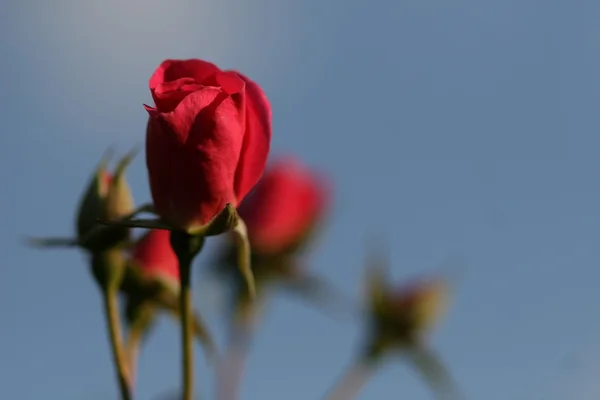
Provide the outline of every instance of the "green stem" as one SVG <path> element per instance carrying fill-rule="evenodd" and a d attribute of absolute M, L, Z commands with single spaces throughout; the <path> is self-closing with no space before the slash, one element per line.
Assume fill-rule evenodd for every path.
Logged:
<path fill-rule="evenodd" d="M 117 291 L 109 288 L 103 291 L 103 299 L 105 314 L 107 322 L 113 359 L 117 372 L 117 377 L 122 400 L 132 400 L 130 377 L 122 339 L 122 332 L 119 315 L 117 300 Z"/>
<path fill-rule="evenodd" d="M 129 365 L 130 379 L 132 386 L 135 386 L 137 371 L 138 360 L 141 346 L 144 339 L 152 325 L 155 317 L 153 305 L 147 302 L 141 301 L 132 304 L 133 310 L 127 310 L 137 313 L 133 315 L 133 319 L 129 321 L 130 326 L 125 345 L 126 345 L 126 354 Z"/>
<path fill-rule="evenodd" d="M 193 381 L 194 369 L 194 360 L 193 347 L 194 329 L 193 322 L 194 318 L 192 305 L 191 280 L 191 268 L 193 260 L 202 248 L 204 241 L 203 236 L 193 236 L 183 232 L 171 231 L 171 245 L 179 260 L 180 274 L 180 288 L 179 301 L 181 312 L 182 369 L 183 400 L 192 400 L 194 391 Z"/>
<path fill-rule="evenodd" d="M 121 324 L 118 303 L 118 294 L 124 276 L 125 266 L 123 253 L 117 249 L 111 249 L 106 251 L 94 253 L 91 260 L 92 272 L 101 290 L 103 305 L 114 363 L 116 369 L 118 382 L 122 400 L 132 400 L 132 388 L 129 369 L 124 348 Z"/>
<path fill-rule="evenodd" d="M 324 400 L 350 400 L 355 398 L 359 394 L 361 389 L 366 385 L 374 370 L 374 365 L 366 360 L 361 358 L 350 365 L 342 377 L 338 382 L 324 398 Z"/>
<path fill-rule="evenodd" d="M 182 266 L 180 274 L 181 291 L 180 296 L 182 344 L 183 348 L 182 360 L 184 395 L 183 400 L 192 400 L 193 396 L 193 372 L 194 368 L 193 351 L 192 297 L 190 283 L 191 268 Z"/>
<path fill-rule="evenodd" d="M 372 341 L 365 347 L 357 359 L 349 366 L 344 374 L 337 384 L 333 387 L 328 395 L 326 395 L 325 400 L 350 400 L 355 398 L 373 375 L 381 360 L 383 352 L 383 348 L 379 341 Z"/>
<path fill-rule="evenodd" d="M 130 368 L 131 378 L 132 384 L 135 384 L 135 380 L 137 372 L 137 360 L 138 360 L 141 343 L 142 336 L 141 332 L 131 332 L 128 338 L 127 343 L 127 356 Z"/>
<path fill-rule="evenodd" d="M 239 398 L 238 392 L 241 386 L 246 360 L 254 331 L 263 310 L 260 297 L 257 302 L 246 299 L 246 302 L 241 304 L 244 309 L 240 310 L 240 315 L 234 315 L 231 329 L 229 342 L 225 356 L 219 368 L 217 378 L 217 400 L 234 400 Z M 245 290 L 243 294 L 247 293 Z"/>

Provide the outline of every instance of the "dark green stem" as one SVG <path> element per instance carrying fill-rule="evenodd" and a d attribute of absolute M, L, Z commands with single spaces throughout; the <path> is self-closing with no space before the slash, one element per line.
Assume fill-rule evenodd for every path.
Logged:
<path fill-rule="evenodd" d="M 118 250 L 110 250 L 93 254 L 92 259 L 92 270 L 95 278 L 101 289 L 103 300 L 104 311 L 106 320 L 113 359 L 117 373 L 117 378 L 122 400 L 132 400 L 132 387 L 129 369 L 124 348 L 121 324 L 120 319 L 118 301 L 118 293 L 124 274 L 124 261 L 122 253 Z"/>
<path fill-rule="evenodd" d="M 122 400 L 132 400 L 130 377 L 122 339 L 122 331 L 119 316 L 117 298 L 117 292 L 113 290 L 106 290 L 103 294 L 103 300 L 105 313 L 108 327 L 112 353 L 115 366 L 117 370 L 117 377 Z"/>
<path fill-rule="evenodd" d="M 171 245 L 179 260 L 180 274 L 180 292 L 179 296 L 181 313 L 182 367 L 183 400 L 192 400 L 194 389 L 193 383 L 194 367 L 193 342 L 194 334 L 191 283 L 191 268 L 193 260 L 203 247 L 204 240 L 203 236 L 193 236 L 183 232 L 171 231 Z"/>

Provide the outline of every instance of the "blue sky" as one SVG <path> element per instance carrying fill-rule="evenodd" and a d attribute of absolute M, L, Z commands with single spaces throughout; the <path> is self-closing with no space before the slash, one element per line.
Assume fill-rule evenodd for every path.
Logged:
<path fill-rule="evenodd" d="M 0 388 L 3 399 L 107 399 L 116 394 L 99 298 L 81 254 L 75 251 L 35 251 L 20 245 L 22 235 L 70 235 L 77 201 L 93 167 L 109 144 L 124 152 L 143 141 L 146 115 L 141 104 L 151 101 L 146 84 L 154 68 L 165 58 L 199 57 L 245 72 L 264 87 L 274 107 L 273 155 L 292 152 L 331 176 L 335 184 L 335 204 L 319 248 L 311 256 L 312 267 L 336 282 L 344 291 L 359 295 L 365 234 L 379 229 L 389 237 L 396 279 L 434 271 L 450 260 L 463 259 L 465 271 L 447 319 L 431 339 L 470 399 L 561 399 L 592 400 L 600 396 L 600 290 L 600 212 L 600 113 L 596 112 L 600 98 L 600 4 L 589 0 L 555 1 L 511 0 L 332 1 L 232 0 L 210 1 L 107 0 L 102 2 L 5 0 L 0 15 L 0 120 L 4 123 L 0 137 L 0 219 L 5 227 L 0 232 Z M 275 299 L 257 338 L 243 386 L 244 399 L 301 400 L 320 398 L 348 363 L 360 339 L 360 327 L 331 320 L 286 296 Z M 179 363 L 178 329 L 165 318 L 143 352 L 138 398 L 150 399 L 177 388 Z M 359 399 L 398 397 L 428 400 L 430 393 L 408 368 L 399 363 L 389 365 L 366 386 Z M 131 167 L 129 178 L 138 203 L 150 200 L 142 154 Z M 220 333 L 219 307 L 207 282 L 199 286 L 196 300 Z M 212 374 L 201 366 L 197 386 L 207 392 Z"/>

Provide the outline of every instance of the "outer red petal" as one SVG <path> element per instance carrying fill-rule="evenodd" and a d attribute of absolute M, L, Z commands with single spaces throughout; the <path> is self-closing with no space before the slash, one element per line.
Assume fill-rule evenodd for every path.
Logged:
<path fill-rule="evenodd" d="M 167 222 L 180 229 L 191 229 L 205 224 L 224 208 L 227 203 L 237 204 L 233 187 L 235 171 L 240 154 L 244 134 L 242 117 L 243 113 L 237 107 L 233 98 L 215 87 L 206 87 L 201 90 L 190 94 L 172 112 L 163 114 L 147 107 L 150 117 L 147 130 L 146 155 L 151 191 L 155 206 L 160 216 Z"/>
<path fill-rule="evenodd" d="M 175 81 L 181 78 L 192 78 L 198 83 L 202 83 L 211 76 L 220 70 L 216 65 L 202 60 L 197 59 L 179 60 L 167 59 L 160 64 L 151 77 L 149 81 L 150 91 L 154 90 L 159 84 Z"/>
<path fill-rule="evenodd" d="M 178 260 L 170 244 L 170 232 L 165 230 L 150 230 L 137 244 L 132 254 L 132 260 L 147 274 L 153 276 L 161 275 L 168 278 L 178 281 L 179 275 Z"/>
<path fill-rule="evenodd" d="M 199 59 L 179 60 L 173 60 L 169 59 L 162 62 L 152 75 L 149 81 L 149 86 L 157 108 L 162 112 L 169 112 L 173 110 L 186 95 L 196 90 L 193 86 L 202 84 L 220 70 L 216 65 Z"/>
<path fill-rule="evenodd" d="M 271 106 L 266 96 L 261 88 L 247 77 L 238 72 L 237 75 L 246 82 L 245 94 L 246 100 L 246 119 L 244 140 L 239 162 L 235 175 L 235 193 L 239 203 L 256 184 L 262 175 L 265 167 L 269 151 L 272 132 L 271 122 L 272 118 Z"/>
<path fill-rule="evenodd" d="M 239 208 L 239 212 L 246 223 L 253 248 L 258 251 L 270 253 L 283 250 L 297 241 L 316 223 L 325 209 L 328 198 L 328 193 L 322 181 L 298 162 L 290 158 L 282 160 L 271 166 L 257 186 L 255 191 Z"/>

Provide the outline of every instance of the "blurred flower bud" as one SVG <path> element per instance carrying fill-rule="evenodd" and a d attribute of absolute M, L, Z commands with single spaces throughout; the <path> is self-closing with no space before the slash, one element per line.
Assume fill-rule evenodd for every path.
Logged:
<path fill-rule="evenodd" d="M 165 284 L 175 292 L 179 292 L 179 266 L 177 257 L 172 248 L 170 242 L 170 236 L 171 232 L 166 230 L 150 230 L 140 239 L 133 250 L 131 257 L 131 264 L 139 270 L 147 279 L 158 280 Z"/>
<path fill-rule="evenodd" d="M 133 212 L 135 207 L 131 191 L 125 176 L 125 169 L 131 160 L 130 158 L 126 156 L 119 165 L 110 183 L 106 196 L 106 202 L 104 206 L 102 217 L 108 220 L 114 220 L 125 216 Z"/>
<path fill-rule="evenodd" d="M 270 166 L 252 194 L 242 203 L 238 209 L 239 214 L 246 224 L 253 253 L 265 256 L 279 255 L 291 252 L 304 244 L 323 215 L 328 201 L 328 192 L 323 180 L 294 158 L 287 157 L 279 160 Z"/>
<path fill-rule="evenodd" d="M 450 372 L 438 355 L 426 342 L 424 336 L 440 319 L 447 309 L 450 285 L 446 277 L 438 276 L 427 279 L 415 280 L 399 287 L 389 288 L 387 275 L 381 265 L 378 266 L 369 270 L 367 278 L 367 292 L 371 325 L 370 336 L 364 348 L 360 362 L 366 365 L 372 365 L 391 349 L 403 350 L 410 364 L 421 376 L 439 398 L 458 399 L 463 398 L 459 387 L 454 380 Z"/>
<path fill-rule="evenodd" d="M 376 266 L 369 267 L 366 282 L 367 299 L 371 322 L 371 346 L 379 347 L 393 345 L 403 345 L 419 341 L 440 319 L 447 309 L 449 290 L 449 285 L 441 276 L 424 279 L 416 280 L 395 288 L 389 285 L 385 266 L 379 262 Z"/>
<path fill-rule="evenodd" d="M 80 239 L 88 233 L 96 226 L 98 217 L 102 216 L 106 197 L 108 193 L 112 177 L 106 170 L 108 160 L 106 156 L 95 171 L 91 178 L 87 188 L 79 204 L 76 226 L 77 234 Z"/>
<path fill-rule="evenodd" d="M 410 338 L 412 336 L 424 333 L 431 329 L 441 318 L 445 313 L 447 309 L 448 297 L 448 288 L 445 282 L 440 278 L 432 278 L 412 282 L 404 286 L 400 287 L 388 294 L 388 302 L 384 307 L 383 317 L 389 319 L 392 323 L 398 327 L 406 327 L 406 337 Z M 404 332 L 397 332 L 401 334 Z"/>
<path fill-rule="evenodd" d="M 171 231 L 154 229 L 149 231 L 138 241 L 131 254 L 128 275 L 123 289 L 130 299 L 131 307 L 129 314 L 135 316 L 139 308 L 153 309 L 153 305 L 158 305 L 163 311 L 167 311 L 178 320 L 179 312 L 179 301 L 178 296 L 180 288 L 179 276 L 180 278 L 179 262 L 170 242 Z M 215 347 L 210 333 L 199 315 L 195 315 L 193 323 L 195 334 L 199 342 L 203 345 L 209 356 L 214 358 Z M 149 324 L 141 321 L 138 329 L 142 330 L 149 329 Z M 146 318 L 145 315 L 140 314 L 138 318 Z M 129 324 L 138 323 L 133 319 Z"/>
<path fill-rule="evenodd" d="M 93 253 L 97 253 L 112 247 L 128 238 L 130 229 L 122 227 L 108 227 L 93 233 L 98 227 L 98 218 L 116 219 L 131 213 L 134 209 L 133 199 L 124 173 L 135 153 L 131 152 L 120 161 L 113 176 L 105 169 L 109 157 L 104 157 L 91 179 L 87 189 L 81 201 L 77 218 L 77 235 L 81 246 Z"/>

